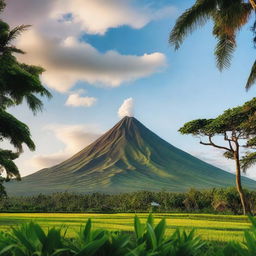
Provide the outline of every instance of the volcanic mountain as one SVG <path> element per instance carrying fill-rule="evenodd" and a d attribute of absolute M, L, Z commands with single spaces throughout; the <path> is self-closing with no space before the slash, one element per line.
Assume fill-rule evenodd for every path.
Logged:
<path fill-rule="evenodd" d="M 188 190 L 190 188 L 203 189 L 215 187 L 235 186 L 235 176 L 198 159 L 187 153 L 173 146 L 155 134 L 133 117 L 125 117 L 101 137 L 69 159 L 57 165 L 50 168 L 46 168 L 23 178 L 21 182 L 10 182 L 7 187 L 8 194 L 23 195 L 43 193 L 50 193 L 60 191 L 68 191 L 85 193 L 90 192 L 116 193 L 143 190 L 158 191 L 162 190 L 179 192 Z M 243 178 L 243 184 L 248 188 L 256 189 L 256 182 L 247 178 Z"/>

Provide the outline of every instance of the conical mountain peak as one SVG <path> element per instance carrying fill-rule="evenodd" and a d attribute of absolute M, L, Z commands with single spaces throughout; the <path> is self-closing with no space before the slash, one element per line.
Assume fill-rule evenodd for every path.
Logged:
<path fill-rule="evenodd" d="M 235 186 L 235 176 L 200 160 L 173 146 L 161 138 L 151 131 L 135 118 L 127 116 L 122 119 L 112 128 L 91 144 L 67 160 L 55 166 L 41 170 L 24 178 L 18 183 L 7 184 L 7 190 L 9 194 L 16 194 L 23 195 L 45 193 L 51 193 L 61 191 L 69 191 L 82 193 L 89 192 L 97 192 L 112 193 L 136 191 L 141 190 L 158 191 L 162 190 L 179 192 L 186 191 L 192 187 L 199 189 L 204 189 L 216 187 Z M 256 182 L 244 177 L 243 182 L 247 188 L 251 188 L 255 187 Z"/>
<path fill-rule="evenodd" d="M 132 123 L 137 121 L 138 123 L 138 120 L 134 117 L 130 116 L 126 116 L 122 118 L 117 124 L 121 123 L 119 124 L 121 125 L 128 126 Z"/>

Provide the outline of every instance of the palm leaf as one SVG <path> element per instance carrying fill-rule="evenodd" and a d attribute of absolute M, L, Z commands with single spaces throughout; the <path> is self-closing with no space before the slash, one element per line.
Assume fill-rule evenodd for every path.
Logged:
<path fill-rule="evenodd" d="M 256 164 L 256 152 L 252 152 L 254 153 L 249 153 L 244 156 L 241 160 L 241 167 L 243 171 L 244 172 L 245 172 L 251 167 L 255 164 Z"/>
<path fill-rule="evenodd" d="M 197 0 L 195 4 L 189 9 L 186 10 L 177 20 L 175 25 L 170 34 L 169 39 L 169 43 L 174 45 L 176 50 L 177 49 L 178 49 L 182 43 L 185 37 L 195 29 L 198 27 L 203 26 L 206 22 L 211 16 L 211 13 L 215 10 L 216 6 L 216 0 Z"/>
<path fill-rule="evenodd" d="M 256 61 L 255 61 L 251 69 L 251 71 L 248 79 L 246 85 L 246 90 L 249 90 L 254 83 L 256 82 Z"/>
<path fill-rule="evenodd" d="M 13 46 L 7 46 L 9 47 L 4 47 L 4 51 L 6 52 L 10 52 L 22 54 L 25 54 L 25 52 L 20 49 L 17 48 Z"/>
<path fill-rule="evenodd" d="M 230 66 L 232 55 L 235 49 L 236 45 L 234 37 L 232 37 L 228 35 L 220 35 L 222 36 L 218 37 L 218 41 L 215 50 L 216 63 L 219 70 L 223 70 L 223 68 L 227 68 Z"/>
<path fill-rule="evenodd" d="M 9 42 L 17 38 L 20 34 L 28 29 L 31 25 L 20 25 L 16 27 L 10 31 L 8 36 L 7 43 L 11 43 Z"/>
<path fill-rule="evenodd" d="M 40 111 L 42 111 L 43 107 L 43 104 L 41 100 L 34 95 L 30 93 L 30 94 L 25 95 L 26 100 L 29 107 L 32 111 L 35 114 Z"/>

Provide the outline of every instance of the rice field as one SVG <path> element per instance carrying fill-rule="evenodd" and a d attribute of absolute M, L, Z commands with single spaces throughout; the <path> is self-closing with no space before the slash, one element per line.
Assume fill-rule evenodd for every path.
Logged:
<path fill-rule="evenodd" d="M 17 225 L 25 222 L 34 221 L 40 224 L 46 229 L 49 227 L 60 227 L 67 228 L 67 235 L 71 237 L 76 233 L 87 220 L 89 218 L 91 218 L 93 222 L 93 228 L 104 228 L 110 230 L 129 231 L 133 231 L 133 219 L 135 214 L 131 213 L 105 214 L 87 214 L 51 213 L 0 213 L 0 230 L 5 231 Z M 174 229 L 179 228 L 187 230 L 196 229 L 196 233 L 206 240 L 226 242 L 232 240 L 243 241 L 243 234 L 245 230 L 250 228 L 250 224 L 246 216 L 223 215 L 203 214 L 168 214 L 164 213 L 162 214 L 156 213 L 154 216 L 156 224 L 162 217 L 166 218 L 168 228 L 166 233 L 171 233 Z M 142 222 L 145 222 L 148 214 L 142 213 L 136 214 L 141 218 Z"/>

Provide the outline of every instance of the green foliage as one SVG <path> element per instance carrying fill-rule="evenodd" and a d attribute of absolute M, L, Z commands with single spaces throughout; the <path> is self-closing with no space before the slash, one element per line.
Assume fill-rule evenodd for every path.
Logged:
<path fill-rule="evenodd" d="M 44 70 L 40 67 L 19 63 L 13 53 L 24 54 L 22 50 L 15 47 L 12 43 L 21 33 L 28 29 L 29 25 L 21 25 L 11 29 L 9 25 L 0 19 L 0 140 L 6 139 L 21 153 L 23 143 L 27 145 L 29 149 L 34 150 L 35 146 L 31 138 L 31 135 L 28 127 L 10 114 L 6 112 L 8 107 L 19 105 L 26 101 L 29 107 L 35 115 L 38 111 L 42 110 L 43 104 L 39 97 L 45 96 L 49 98 L 51 95 L 49 91 L 42 85 L 39 77 Z M 14 177 L 20 179 L 19 171 L 13 160 L 20 155 L 7 150 L 0 149 L 0 174 L 6 171 L 6 181 Z M 0 0 L 0 13 L 5 6 L 5 1 Z"/>
<path fill-rule="evenodd" d="M 0 201 L 7 198 L 7 193 L 6 195 L 5 186 L 4 188 L 3 183 L 4 179 L 0 179 Z"/>
<path fill-rule="evenodd" d="M 133 193 L 117 194 L 110 195 L 97 193 L 93 194 L 57 193 L 49 195 L 41 195 L 26 197 L 13 197 L 3 198 L 0 201 L 0 212 L 98 212 L 102 213 L 125 212 L 149 212 L 151 209 L 151 202 L 153 201 L 159 203 L 160 205 L 154 212 L 178 212 L 211 213 L 227 213 L 240 214 L 242 213 L 242 209 L 238 193 L 234 187 L 223 189 L 221 188 L 201 191 L 192 189 L 185 193 L 157 192 L 149 192 L 145 191 Z M 246 195 L 251 206 L 252 212 L 256 213 L 256 191 L 245 191 Z"/>
<path fill-rule="evenodd" d="M 0 129 L 0 139 L 5 139 L 9 140 L 12 145 L 20 151 L 22 151 L 22 144 L 25 143 L 31 150 L 35 150 L 35 145 L 31 139 L 31 135 L 28 126 L 18 120 L 10 114 L 0 108 L 0 124 L 1 122 Z"/>
<path fill-rule="evenodd" d="M 207 128 L 211 123 L 214 120 L 212 119 L 198 119 L 196 120 L 195 120 L 185 123 L 183 127 L 179 129 L 179 132 L 183 134 L 189 134 L 198 135 L 205 134 L 207 132 Z"/>
<path fill-rule="evenodd" d="M 135 234 L 126 234 L 118 232 L 111 232 L 107 230 L 96 230 L 92 229 L 92 223 L 89 218 L 85 226 L 77 236 L 69 239 L 65 235 L 67 231 L 54 228 L 51 228 L 46 231 L 39 225 L 32 222 L 21 225 L 17 228 L 13 228 L 10 232 L 0 232 L 0 256 L 28 256 L 32 255 L 45 256 L 85 256 L 146 256 L 220 256 L 251 256 L 255 255 L 256 247 L 256 222 L 254 218 L 249 217 L 252 224 L 252 228 L 244 234 L 245 239 L 243 243 L 231 242 L 220 246 L 216 244 L 204 241 L 198 236 L 196 236 L 194 230 L 187 232 L 177 229 L 170 235 L 166 235 L 166 223 L 164 218 L 154 226 L 154 218 L 150 214 L 145 224 L 141 224 L 140 220 L 136 215 L 134 221 L 134 226 Z"/>
<path fill-rule="evenodd" d="M 256 61 L 255 61 L 251 69 L 248 80 L 246 84 L 246 88 L 247 90 L 255 83 L 256 79 Z"/>
<path fill-rule="evenodd" d="M 152 255 L 166 256 L 170 255 L 175 256 L 180 256 L 184 255 L 189 256 L 199 255 L 200 250 L 206 244 L 199 237 L 195 236 L 194 231 L 188 232 L 177 230 L 170 236 L 166 236 L 166 226 L 164 218 L 155 226 L 153 218 L 150 214 L 145 224 L 141 224 L 139 219 L 135 216 L 134 225 L 136 236 L 133 240 L 131 235 L 115 232 L 110 232 L 106 230 L 92 230 L 91 220 L 89 219 L 86 224 L 77 237 L 70 239 L 66 238 L 65 235 L 61 235 L 61 229 L 50 228 L 46 233 L 38 224 L 32 223 L 24 224 L 17 228 L 12 229 L 11 233 L 0 233 L 0 255 L 7 256 L 11 255 L 13 256 L 40 255 L 51 256 L 55 255 L 76 256 L 80 256 L 84 255 L 89 256 L 105 256 L 109 255 L 114 256 L 139 256 Z"/>
<path fill-rule="evenodd" d="M 19 172 L 17 167 L 13 161 L 14 160 L 18 157 L 19 154 L 17 153 L 13 153 L 12 151 L 8 150 L 4 150 L 0 149 L 0 173 L 1 173 L 5 170 L 7 174 L 7 176 L 5 180 L 7 180 L 14 176 L 18 178 L 16 179 L 20 179 Z"/>
<path fill-rule="evenodd" d="M 214 147 L 220 149 L 225 150 L 224 157 L 234 160 L 236 165 L 237 186 L 243 207 L 243 214 L 250 213 L 249 205 L 243 191 L 241 180 L 241 168 L 244 172 L 256 163 L 256 153 L 251 151 L 255 149 L 256 135 L 256 118 L 255 114 L 256 110 L 256 98 L 254 98 L 240 106 L 225 110 L 224 113 L 213 119 L 197 119 L 184 124 L 184 125 L 179 131 L 183 134 L 191 134 L 208 138 L 206 142 L 200 140 L 200 144 Z M 213 141 L 213 138 L 221 135 L 225 144 L 221 143 L 217 144 Z M 248 152 L 245 153 L 240 150 L 241 147 L 247 148 Z"/>
<path fill-rule="evenodd" d="M 256 152 L 252 152 L 252 153 L 249 152 L 245 154 L 241 160 L 241 166 L 244 172 L 246 172 L 246 170 L 253 166 L 254 164 L 255 166 L 256 160 Z"/>
<path fill-rule="evenodd" d="M 244 25 L 248 23 L 250 17 L 254 10 L 252 4 L 244 0 L 196 0 L 192 7 L 186 10 L 177 20 L 175 25 L 170 34 L 169 42 L 174 45 L 175 49 L 178 49 L 183 42 L 185 38 L 197 28 L 203 26 L 210 19 L 214 24 L 212 33 L 217 40 L 217 44 L 214 52 L 218 69 L 221 70 L 230 66 L 232 55 L 236 47 L 236 36 L 238 32 Z M 254 62 L 254 64 L 247 82 L 246 87 L 248 90 L 255 82 L 256 66 Z M 255 23 L 253 28 L 254 36 L 255 34 Z"/>

